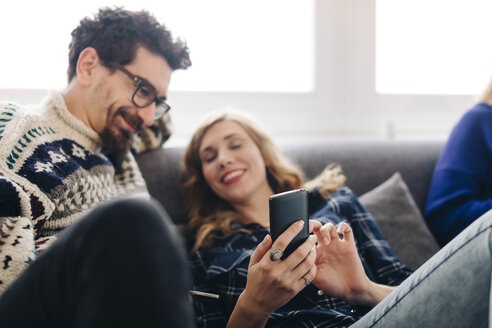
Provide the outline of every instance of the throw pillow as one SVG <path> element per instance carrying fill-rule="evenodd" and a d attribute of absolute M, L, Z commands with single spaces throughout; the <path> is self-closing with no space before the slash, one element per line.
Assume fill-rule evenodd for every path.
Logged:
<path fill-rule="evenodd" d="M 374 217 L 384 234 L 393 250 L 403 263 L 415 270 L 440 249 L 438 245 L 425 223 L 419 210 L 406 184 L 403 180 L 399 172 L 397 172 L 386 181 L 372 190 L 359 197 L 360 202 L 365 206 Z"/>

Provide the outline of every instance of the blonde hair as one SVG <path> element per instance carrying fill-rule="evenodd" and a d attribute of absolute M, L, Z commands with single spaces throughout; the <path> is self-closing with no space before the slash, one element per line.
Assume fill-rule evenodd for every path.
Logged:
<path fill-rule="evenodd" d="M 188 210 L 188 232 L 195 241 L 194 250 L 210 247 L 213 237 L 220 237 L 215 232 L 220 231 L 221 237 L 225 238 L 238 231 L 244 231 L 243 229 L 231 230 L 231 223 L 241 221 L 241 216 L 226 201 L 217 196 L 209 186 L 202 173 L 202 165 L 199 154 L 199 149 L 205 135 L 212 126 L 223 121 L 233 121 L 240 125 L 252 139 L 259 149 L 265 163 L 268 181 L 273 191 L 277 193 L 303 187 L 304 175 L 303 171 L 283 154 L 270 137 L 263 131 L 250 119 L 243 114 L 236 111 L 227 110 L 210 114 L 193 135 L 185 151 L 184 160 L 184 168 L 189 177 L 183 187 L 183 192 Z M 313 186 L 319 181 L 323 186 L 319 192 L 326 197 L 329 196 L 329 192 L 344 184 L 345 179 L 341 173 L 340 166 L 330 166 L 308 186 Z"/>
<path fill-rule="evenodd" d="M 480 102 L 485 102 L 492 106 L 492 79 L 487 86 L 485 90 L 482 94 L 479 99 Z"/>

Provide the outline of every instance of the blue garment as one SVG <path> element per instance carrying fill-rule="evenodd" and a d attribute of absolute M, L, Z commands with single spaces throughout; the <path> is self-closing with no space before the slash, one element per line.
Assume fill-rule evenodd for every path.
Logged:
<path fill-rule="evenodd" d="M 193 300 L 198 327 L 225 327 L 240 295 L 246 286 L 248 267 L 250 258 L 256 247 L 269 232 L 262 226 L 255 223 L 243 225 L 234 222 L 234 228 L 247 229 L 251 233 L 237 232 L 228 238 L 215 238 L 213 246 L 193 253 L 190 259 L 194 281 L 194 289 L 221 295 L 219 300 L 196 296 Z M 347 188 L 341 188 L 332 193 L 332 198 L 326 202 L 317 192 L 310 192 L 310 218 L 318 220 L 323 224 L 330 221 L 337 224 L 343 221 L 349 223 L 352 227 L 361 260 L 368 277 L 375 282 L 388 285 L 398 285 L 411 274 L 411 270 L 402 264 L 390 248 L 382 233 L 371 215 L 359 202 L 354 194 Z M 371 308 L 354 306 L 346 301 L 323 294 L 319 295 L 318 290 L 314 285 L 309 285 L 300 292 L 289 302 L 272 313 L 267 323 L 266 327 L 280 327 L 287 323 L 301 327 L 349 326 L 366 314 Z"/>
<path fill-rule="evenodd" d="M 425 217 L 428 225 L 441 246 L 448 242 L 483 214 L 492 208 L 492 107 L 485 103 L 479 103 L 467 112 L 455 126 L 436 166 L 428 196 Z"/>

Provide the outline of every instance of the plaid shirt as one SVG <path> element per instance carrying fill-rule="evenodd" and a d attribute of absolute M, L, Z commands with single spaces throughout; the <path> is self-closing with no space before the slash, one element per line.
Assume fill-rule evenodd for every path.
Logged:
<path fill-rule="evenodd" d="M 233 227 L 246 229 L 252 233 L 238 232 L 227 238 L 215 238 L 213 247 L 192 253 L 190 259 L 194 280 L 194 289 L 221 295 L 219 300 L 195 295 L 193 300 L 197 322 L 199 327 L 225 327 L 240 295 L 246 286 L 248 267 L 250 258 L 256 247 L 269 232 L 261 225 L 254 223 L 243 225 L 234 222 Z M 335 225 L 343 221 L 349 223 L 353 230 L 358 251 L 367 276 L 373 281 L 387 285 L 398 285 L 412 273 L 410 269 L 401 263 L 390 247 L 372 216 L 363 206 L 349 188 L 344 187 L 332 192 L 332 198 L 327 201 L 314 191 L 310 192 L 309 206 L 310 210 L 310 219 L 316 219 L 322 223 L 333 222 Z M 331 297 L 321 292 L 312 284 L 302 290 L 286 304 L 273 312 L 270 316 L 266 327 L 282 327 L 286 326 L 305 327 L 343 327 L 351 325 L 371 309 L 370 308 L 355 306 L 339 298 Z"/>

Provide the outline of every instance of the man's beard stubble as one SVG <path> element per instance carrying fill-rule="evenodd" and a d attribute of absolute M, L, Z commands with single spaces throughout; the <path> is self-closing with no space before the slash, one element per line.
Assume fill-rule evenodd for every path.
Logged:
<path fill-rule="evenodd" d="M 110 118 L 104 129 L 100 135 L 103 145 L 103 151 L 108 158 L 114 165 L 116 174 L 122 170 L 122 163 L 130 149 L 132 145 L 133 133 L 121 128 L 117 121 L 120 116 L 133 123 L 136 128 L 135 134 L 141 129 L 142 124 L 139 117 L 134 118 L 125 108 L 119 108 Z"/>

